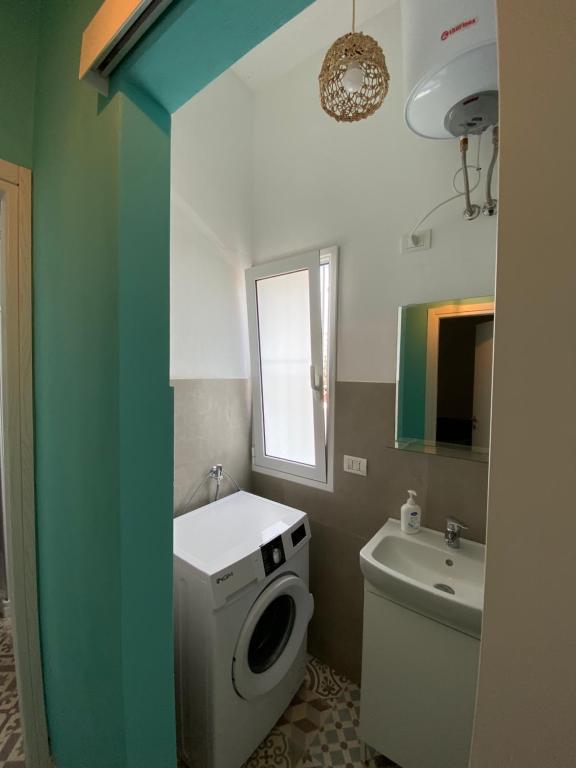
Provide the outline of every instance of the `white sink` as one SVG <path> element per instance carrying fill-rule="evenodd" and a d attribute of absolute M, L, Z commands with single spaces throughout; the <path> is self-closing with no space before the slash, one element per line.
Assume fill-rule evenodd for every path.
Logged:
<path fill-rule="evenodd" d="M 475 637 L 480 638 L 482 618 L 484 583 L 485 545 L 461 538 L 461 546 L 458 550 L 447 546 L 442 533 L 422 527 L 417 534 L 403 534 L 398 520 L 390 519 L 360 551 L 360 565 L 367 583 L 367 589 L 421 614 Z"/>

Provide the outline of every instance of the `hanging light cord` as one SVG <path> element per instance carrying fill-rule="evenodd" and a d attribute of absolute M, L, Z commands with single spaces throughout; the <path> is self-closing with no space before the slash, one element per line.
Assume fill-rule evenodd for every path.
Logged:
<path fill-rule="evenodd" d="M 352 0 L 352 32 L 355 33 L 355 29 L 356 11 L 356 0 Z"/>

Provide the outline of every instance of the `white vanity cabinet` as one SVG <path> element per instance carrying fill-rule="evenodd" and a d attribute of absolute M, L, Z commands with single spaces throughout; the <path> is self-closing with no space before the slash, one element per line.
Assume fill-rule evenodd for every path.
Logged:
<path fill-rule="evenodd" d="M 360 734 L 363 741 L 404 768 L 467 768 L 471 741 L 480 640 L 392 602 L 366 582 L 365 595 L 360 724 Z"/>

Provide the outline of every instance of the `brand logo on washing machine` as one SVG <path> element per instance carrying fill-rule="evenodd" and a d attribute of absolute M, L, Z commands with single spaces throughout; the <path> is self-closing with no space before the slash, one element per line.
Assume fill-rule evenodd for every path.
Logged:
<path fill-rule="evenodd" d="M 474 17 L 462 22 L 451 28 L 443 31 L 441 35 L 441 40 L 445 41 L 455 34 L 478 23 L 478 17 Z"/>
<path fill-rule="evenodd" d="M 216 582 L 218 584 L 220 584 L 226 581 L 233 576 L 234 573 L 235 572 L 231 571 L 226 573 L 221 576 L 217 577 Z"/>

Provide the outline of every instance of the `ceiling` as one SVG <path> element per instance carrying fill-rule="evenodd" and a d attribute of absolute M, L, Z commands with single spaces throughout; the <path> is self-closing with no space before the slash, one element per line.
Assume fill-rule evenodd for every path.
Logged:
<path fill-rule="evenodd" d="M 252 50 L 237 62 L 232 69 L 250 89 L 256 91 L 278 78 L 320 50 L 327 49 L 334 40 L 351 30 L 352 0 L 317 0 Z M 363 24 L 394 4 L 397 0 L 356 0 L 356 28 L 360 31 Z"/>

